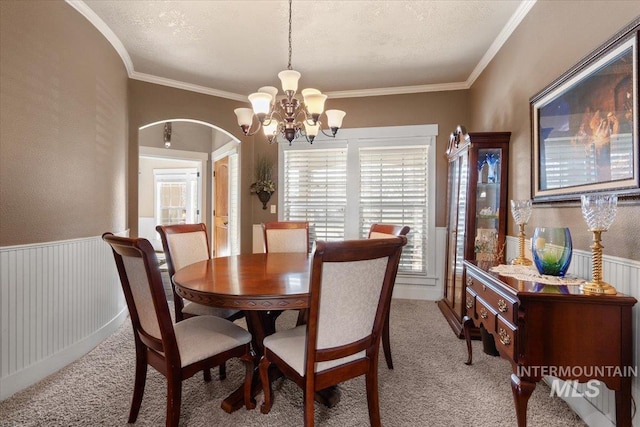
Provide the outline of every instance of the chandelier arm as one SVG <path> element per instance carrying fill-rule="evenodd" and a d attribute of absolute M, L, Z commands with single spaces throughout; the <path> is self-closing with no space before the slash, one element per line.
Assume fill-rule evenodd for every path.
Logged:
<path fill-rule="evenodd" d="M 307 122 L 309 125 L 313 125 L 313 121 L 309 122 L 309 118 L 307 113 L 305 109 L 303 108 L 299 108 L 299 111 L 296 112 L 294 120 L 296 121 L 296 125 L 298 125 L 302 126 L 303 122 Z M 303 115 L 303 118 L 300 122 L 299 117 L 301 115 Z"/>
<path fill-rule="evenodd" d="M 322 128 L 318 129 L 322 132 L 322 134 L 328 137 L 335 138 L 335 135 L 333 134 L 327 134 Z"/>
<path fill-rule="evenodd" d="M 251 131 L 250 127 L 245 134 L 245 136 L 252 136 L 254 135 L 262 129 L 262 125 L 259 121 L 258 124 L 258 125 L 254 131 Z"/>
<path fill-rule="evenodd" d="M 271 114 L 269 120 L 272 120 L 274 116 L 277 119 L 279 124 L 283 122 L 284 121 L 284 117 L 282 115 L 279 111 L 274 109 Z"/>

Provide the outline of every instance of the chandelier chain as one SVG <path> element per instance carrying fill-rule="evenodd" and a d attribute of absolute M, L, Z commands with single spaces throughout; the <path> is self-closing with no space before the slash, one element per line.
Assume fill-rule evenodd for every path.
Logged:
<path fill-rule="evenodd" d="M 289 23 L 288 38 L 289 49 L 288 52 L 288 70 L 292 70 L 291 60 L 292 56 L 292 0 L 289 0 L 289 20 L 288 25 Z"/>

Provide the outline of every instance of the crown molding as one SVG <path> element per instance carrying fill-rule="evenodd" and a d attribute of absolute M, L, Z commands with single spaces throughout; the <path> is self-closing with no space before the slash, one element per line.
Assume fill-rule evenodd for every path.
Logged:
<path fill-rule="evenodd" d="M 82 15 L 109 41 L 121 58 L 130 77 L 134 71 L 134 66 L 126 48 L 117 36 L 98 15 L 81 0 L 65 0 L 67 3 Z"/>
<path fill-rule="evenodd" d="M 144 73 L 134 71 L 128 75 L 132 79 L 143 81 L 189 91 L 225 98 L 232 100 L 248 102 L 247 95 L 242 95 L 198 85 L 188 83 L 176 80 L 156 76 Z"/>
<path fill-rule="evenodd" d="M 393 87 L 357 90 L 336 91 L 324 93 L 329 97 L 333 99 L 407 94 L 445 91 L 462 90 L 469 89 L 534 5 L 537 0 L 524 0 L 491 45 L 465 82 Z M 98 15 L 81 0 L 64 0 L 96 27 L 111 44 L 120 56 L 126 68 L 129 78 L 170 87 L 243 102 L 248 102 L 246 95 L 229 92 L 135 71 L 132 61 L 124 45 L 116 35 Z"/>
<path fill-rule="evenodd" d="M 494 57 L 518 26 L 534 5 L 537 0 L 524 0 L 498 35 L 485 54 L 481 59 L 472 72 L 466 82 L 467 87 L 470 88 Z"/>
<path fill-rule="evenodd" d="M 330 98 L 343 98 L 364 97 L 377 96 L 394 95 L 433 92 L 459 90 L 468 89 L 466 82 L 455 82 L 453 83 L 449 83 L 422 85 L 381 88 L 358 90 L 354 90 L 327 92 L 324 93 Z"/>

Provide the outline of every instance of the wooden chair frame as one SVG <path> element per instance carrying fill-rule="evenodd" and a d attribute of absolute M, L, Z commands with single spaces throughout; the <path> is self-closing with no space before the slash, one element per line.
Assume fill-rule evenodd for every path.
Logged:
<path fill-rule="evenodd" d="M 234 348 L 181 368 L 181 360 L 173 326 L 154 249 L 146 239 L 138 239 L 119 237 L 106 232 L 102 237 L 112 248 L 121 283 L 129 311 L 133 328 L 136 352 L 136 365 L 134 389 L 128 423 L 135 423 L 142 401 L 146 380 L 147 366 L 150 365 L 167 378 L 167 397 L 166 426 L 178 426 L 180 411 L 182 388 L 182 381 L 189 378 L 199 371 L 218 366 L 233 357 L 239 357 L 245 364 L 246 370 L 245 375 L 244 394 L 245 406 L 249 409 L 255 407 L 251 395 L 251 386 L 254 363 L 249 343 Z M 135 257 L 143 259 L 150 290 L 154 310 L 156 314 L 160 330 L 161 340 L 157 339 L 145 331 L 141 324 L 140 319 L 122 257 Z"/>
<path fill-rule="evenodd" d="M 160 235 L 166 259 L 173 297 L 176 323 L 195 315 L 183 312 L 184 304 L 182 297 L 177 294 L 173 280 L 176 270 L 169 242 L 170 235 L 185 233 L 200 232 L 204 232 L 207 249 L 207 258 L 211 258 L 211 254 L 207 229 L 205 223 L 199 223 L 195 224 L 160 225 L 156 226 L 156 230 Z M 226 379 L 226 363 L 219 364 L 219 378 L 222 380 Z M 233 314 L 225 318 L 230 321 L 234 321 L 245 316 L 242 311 L 238 311 Z M 208 369 L 203 372 L 205 381 L 211 381 L 211 375 Z"/>
<path fill-rule="evenodd" d="M 259 365 L 259 369 L 265 398 L 261 408 L 261 413 L 268 413 L 272 405 L 272 393 L 269 378 L 269 369 L 272 363 L 287 377 L 291 379 L 303 389 L 304 401 L 304 426 L 310 427 L 314 426 L 314 398 L 315 392 L 362 375 L 366 376 L 367 401 L 371 425 L 377 427 L 381 425 L 379 409 L 378 388 L 378 354 L 382 327 L 393 288 L 397 266 L 399 262 L 402 248 L 407 242 L 405 235 L 391 239 L 369 240 L 357 240 L 338 242 L 330 242 L 318 241 L 314 254 L 310 280 L 310 300 L 309 317 L 306 326 L 306 354 L 304 375 L 301 375 L 267 347 Z M 323 263 L 328 262 L 344 262 L 374 259 L 388 256 L 387 265 L 371 334 L 355 342 L 331 348 L 317 349 L 318 323 Z M 316 363 L 338 359 L 358 353 L 365 350 L 366 355 L 359 359 L 316 373 L 315 368 Z"/>
<path fill-rule="evenodd" d="M 376 223 L 371 226 L 368 236 L 370 239 L 373 233 L 388 234 L 394 236 L 406 236 L 410 230 L 410 226 L 404 226 L 389 224 L 384 224 Z M 388 369 L 393 369 L 393 363 L 390 344 L 390 307 L 391 299 L 385 320 L 382 336 L 382 342 L 385 359 Z"/>

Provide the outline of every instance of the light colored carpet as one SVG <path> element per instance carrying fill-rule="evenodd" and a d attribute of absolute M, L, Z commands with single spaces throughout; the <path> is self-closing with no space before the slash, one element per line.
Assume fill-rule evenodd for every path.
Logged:
<path fill-rule="evenodd" d="M 516 426 L 516 421 L 509 379 L 511 371 L 509 362 L 483 354 L 480 342 L 474 340 L 474 365 L 465 366 L 466 351 L 465 342 L 455 337 L 433 301 L 392 300 L 391 337 L 395 369 L 387 370 L 382 353 L 379 365 L 381 414 L 384 426 Z M 126 424 L 133 387 L 134 367 L 134 347 L 130 322 L 128 320 L 119 330 L 84 357 L 48 378 L 0 403 L 0 426 L 121 426 Z M 225 381 L 204 382 L 200 374 L 183 383 L 181 426 L 302 426 L 302 391 L 290 380 L 278 380 L 274 385 L 275 401 L 270 414 L 262 415 L 258 408 L 252 411 L 240 410 L 230 415 L 220 409 L 221 400 L 241 383 L 243 369 L 239 361 L 232 361 L 227 366 L 228 376 Z M 346 427 L 369 425 L 364 380 L 359 378 L 341 384 L 341 402 L 330 409 L 316 403 L 315 416 L 317 425 Z M 528 426 L 585 426 L 561 399 L 549 397 L 549 387 L 540 383 L 529 401 Z M 165 378 L 150 367 L 142 407 L 135 426 L 164 426 L 166 389 Z M 278 328 L 295 324 L 295 313 L 285 312 L 278 320 Z"/>

